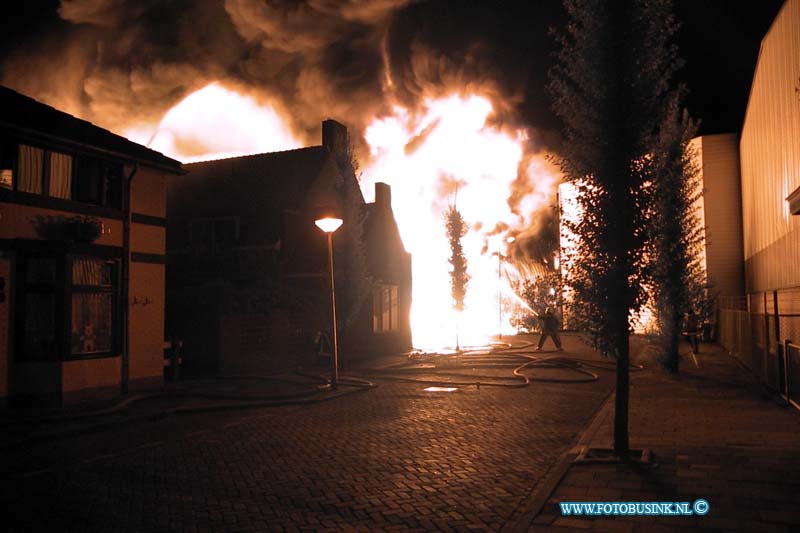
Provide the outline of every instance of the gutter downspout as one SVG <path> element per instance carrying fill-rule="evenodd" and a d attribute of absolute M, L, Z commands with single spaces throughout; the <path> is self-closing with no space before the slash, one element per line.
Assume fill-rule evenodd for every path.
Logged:
<path fill-rule="evenodd" d="M 134 177 L 138 170 L 138 162 L 134 162 L 132 170 L 126 181 L 125 208 L 123 234 L 123 261 L 122 298 L 123 302 L 122 333 L 121 384 L 121 394 L 127 394 L 129 387 L 130 333 L 130 289 L 131 251 L 132 205 L 132 185 Z"/>

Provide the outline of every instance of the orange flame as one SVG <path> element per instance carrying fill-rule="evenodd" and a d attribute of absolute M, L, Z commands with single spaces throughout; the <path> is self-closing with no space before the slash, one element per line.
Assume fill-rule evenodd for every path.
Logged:
<path fill-rule="evenodd" d="M 532 222 L 531 216 L 549 203 L 558 178 L 551 166 L 542 157 L 531 157 L 529 164 L 522 169 L 523 177 L 533 185 L 512 211 L 509 200 L 523 160 L 526 132 L 519 130 L 507 132 L 486 123 L 493 111 L 492 103 L 484 95 L 457 95 L 425 100 L 422 113 L 413 113 L 400 106 L 395 106 L 390 116 L 372 121 L 365 134 L 373 159 L 365 169 L 362 184 L 365 196 L 370 197 L 373 181 L 384 181 L 392 185 L 394 211 L 404 243 L 412 254 L 413 296 L 411 323 L 415 347 L 433 349 L 455 344 L 457 331 L 461 345 L 484 343 L 499 330 L 505 334 L 513 332 L 507 316 L 501 318 L 499 303 L 503 298 L 516 299 L 502 270 L 513 274 L 513 266 L 502 262 L 508 251 L 507 236 L 527 231 Z M 470 279 L 463 313 L 456 313 L 452 307 L 448 258 L 450 251 L 445 232 L 444 212 L 451 203 L 456 203 L 470 229 L 462 241 Z"/>

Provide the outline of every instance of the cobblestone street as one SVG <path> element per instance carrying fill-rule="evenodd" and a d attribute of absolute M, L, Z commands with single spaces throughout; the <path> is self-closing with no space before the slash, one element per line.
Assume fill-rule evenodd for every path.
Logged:
<path fill-rule="evenodd" d="M 7 522 L 19 530 L 221 531 L 383 529 L 497 530 L 514 520 L 536 486 L 563 451 L 568 449 L 611 391 L 612 373 L 602 371 L 600 380 L 592 383 L 534 383 L 528 388 L 463 387 L 456 393 L 423 392 L 424 384 L 382 381 L 377 388 L 312 405 L 178 416 L 63 438 L 22 449 L 6 450 L 3 455 L 4 486 L 2 496 Z"/>

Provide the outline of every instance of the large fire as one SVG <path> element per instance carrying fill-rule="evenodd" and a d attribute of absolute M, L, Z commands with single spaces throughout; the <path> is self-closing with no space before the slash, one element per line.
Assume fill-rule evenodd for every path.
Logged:
<path fill-rule="evenodd" d="M 434 349 L 455 345 L 457 336 L 461 345 L 484 343 L 498 333 L 513 333 L 508 314 L 501 311 L 501 302 L 516 299 L 508 281 L 518 273 L 509 248 L 523 242 L 540 210 L 554 207 L 557 172 L 542 156 L 526 153 L 527 133 L 523 130 L 506 130 L 489 124 L 494 106 L 487 95 L 454 93 L 447 97 L 429 98 L 415 111 L 396 105 L 388 116 L 377 117 L 365 128 L 365 139 L 370 149 L 369 160 L 363 162 L 362 189 L 366 200 L 371 200 L 376 180 L 392 185 L 393 208 L 405 246 L 413 258 L 413 296 L 411 323 L 415 348 Z M 129 137 L 185 162 L 288 149 L 301 146 L 277 108 L 214 83 L 188 96 L 168 112 L 156 129 L 134 128 L 125 132 Z M 458 208 L 470 229 L 462 241 L 470 279 L 463 313 L 453 311 L 448 260 L 450 250 L 445 231 L 444 211 L 452 204 Z"/>
<path fill-rule="evenodd" d="M 404 241 L 413 258 L 413 298 L 411 322 L 415 345 L 422 348 L 436 348 L 455 345 L 457 331 L 460 344 L 480 344 L 496 333 L 513 333 L 507 312 L 503 317 L 499 302 L 514 297 L 507 274 L 516 270 L 502 259 L 509 255 L 508 241 L 529 227 L 533 213 L 547 205 L 556 180 L 555 175 L 542 159 L 532 158 L 522 167 L 526 134 L 521 130 L 506 132 L 486 124 L 493 111 L 492 103 L 484 96 L 455 94 L 448 97 L 425 100 L 422 112 L 414 113 L 397 106 L 391 116 L 375 120 L 365 131 L 373 159 L 364 172 L 365 195 L 372 189 L 370 183 L 380 180 L 392 184 L 396 218 Z M 445 231 L 444 214 L 449 205 L 456 205 L 470 228 L 462 241 L 470 279 L 463 313 L 455 313 L 452 305 L 448 259 L 450 250 Z M 524 172 L 529 180 L 540 186 L 531 188 L 516 210 L 512 210 L 509 201 L 518 172 Z"/>

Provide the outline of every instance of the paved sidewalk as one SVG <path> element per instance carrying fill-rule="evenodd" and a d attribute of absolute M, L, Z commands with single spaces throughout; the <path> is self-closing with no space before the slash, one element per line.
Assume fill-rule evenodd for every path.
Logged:
<path fill-rule="evenodd" d="M 631 374 L 630 438 L 632 449 L 650 449 L 654 456 L 652 464 L 571 463 L 582 448 L 578 445 L 561 459 L 567 465 L 550 473 L 557 478 L 563 474 L 555 489 L 529 505 L 528 514 L 516 524 L 518 530 L 683 531 L 690 529 L 718 530 L 797 531 L 800 527 L 800 411 L 780 404 L 753 381 L 748 372 L 718 346 L 702 344 L 697 368 L 689 357 L 682 360 L 682 374 L 675 377 L 655 369 Z M 561 516 L 559 501 L 622 502 L 660 501 L 693 502 L 698 499 L 707 499 L 711 510 L 704 516 L 611 516 L 607 517 Z M 613 432 L 613 394 L 583 436 L 580 444 L 593 448 L 611 448 Z"/>

